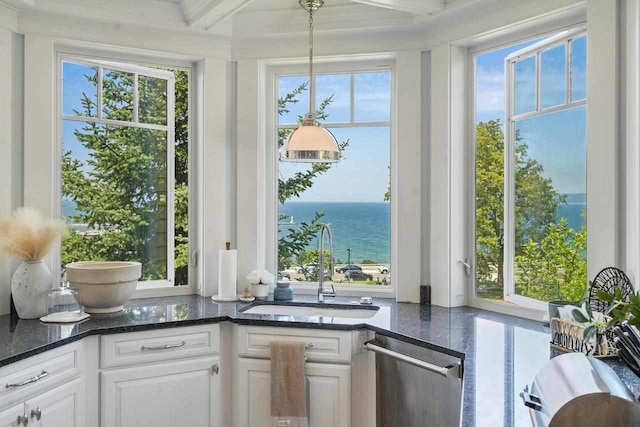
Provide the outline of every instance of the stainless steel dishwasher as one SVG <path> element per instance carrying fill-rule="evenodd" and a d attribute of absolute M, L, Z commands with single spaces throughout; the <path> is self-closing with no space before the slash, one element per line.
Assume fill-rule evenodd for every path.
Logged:
<path fill-rule="evenodd" d="M 394 426 L 411 427 L 454 427 L 460 425 L 461 419 L 463 386 L 462 382 L 463 366 L 460 358 L 392 338 L 376 334 L 375 339 L 365 343 L 365 349 L 376 352 L 376 395 L 377 427 L 390 427 Z"/>

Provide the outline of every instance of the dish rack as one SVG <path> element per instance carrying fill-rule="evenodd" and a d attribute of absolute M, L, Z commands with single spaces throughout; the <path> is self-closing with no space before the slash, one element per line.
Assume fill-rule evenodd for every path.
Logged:
<path fill-rule="evenodd" d="M 579 323 L 555 317 L 551 319 L 555 327 L 551 342 L 551 347 L 562 352 L 577 352 L 603 359 L 617 357 L 617 349 L 614 340 L 614 332 L 609 328 L 602 333 L 598 333 L 585 342 L 583 337 L 585 326 Z M 606 315 L 605 319 L 607 322 L 612 319 Z"/>

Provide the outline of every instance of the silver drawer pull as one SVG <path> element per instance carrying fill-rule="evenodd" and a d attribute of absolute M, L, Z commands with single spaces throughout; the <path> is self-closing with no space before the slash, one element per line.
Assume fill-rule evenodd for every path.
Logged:
<path fill-rule="evenodd" d="M 309 349 L 314 347 L 314 344 L 312 343 L 305 343 L 304 346 L 305 349 Z"/>
<path fill-rule="evenodd" d="M 48 372 L 44 370 L 40 373 L 40 374 L 34 377 L 28 379 L 20 383 L 8 383 L 4 386 L 7 388 L 12 388 L 24 386 L 28 384 L 36 382 L 48 376 Z"/>
<path fill-rule="evenodd" d="M 156 350 L 163 350 L 182 347 L 186 345 L 186 341 L 183 341 L 179 344 L 166 344 L 168 345 L 150 347 L 146 346 L 141 346 L 141 350 L 143 351 Z"/>

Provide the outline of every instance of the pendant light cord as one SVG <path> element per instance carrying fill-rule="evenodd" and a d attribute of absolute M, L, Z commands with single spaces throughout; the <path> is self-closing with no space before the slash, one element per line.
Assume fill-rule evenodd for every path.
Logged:
<path fill-rule="evenodd" d="M 310 93 L 309 110 L 310 120 L 315 122 L 315 80 L 313 72 L 313 18 L 314 8 L 309 6 L 309 77 L 310 81 L 309 85 Z"/>

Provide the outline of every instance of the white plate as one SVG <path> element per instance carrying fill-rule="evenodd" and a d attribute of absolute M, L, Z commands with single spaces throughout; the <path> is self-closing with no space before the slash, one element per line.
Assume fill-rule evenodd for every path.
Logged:
<path fill-rule="evenodd" d="M 89 313 L 81 312 L 57 312 L 41 317 L 40 320 L 41 322 L 48 323 L 73 323 L 81 321 L 86 319 L 90 317 Z"/>

